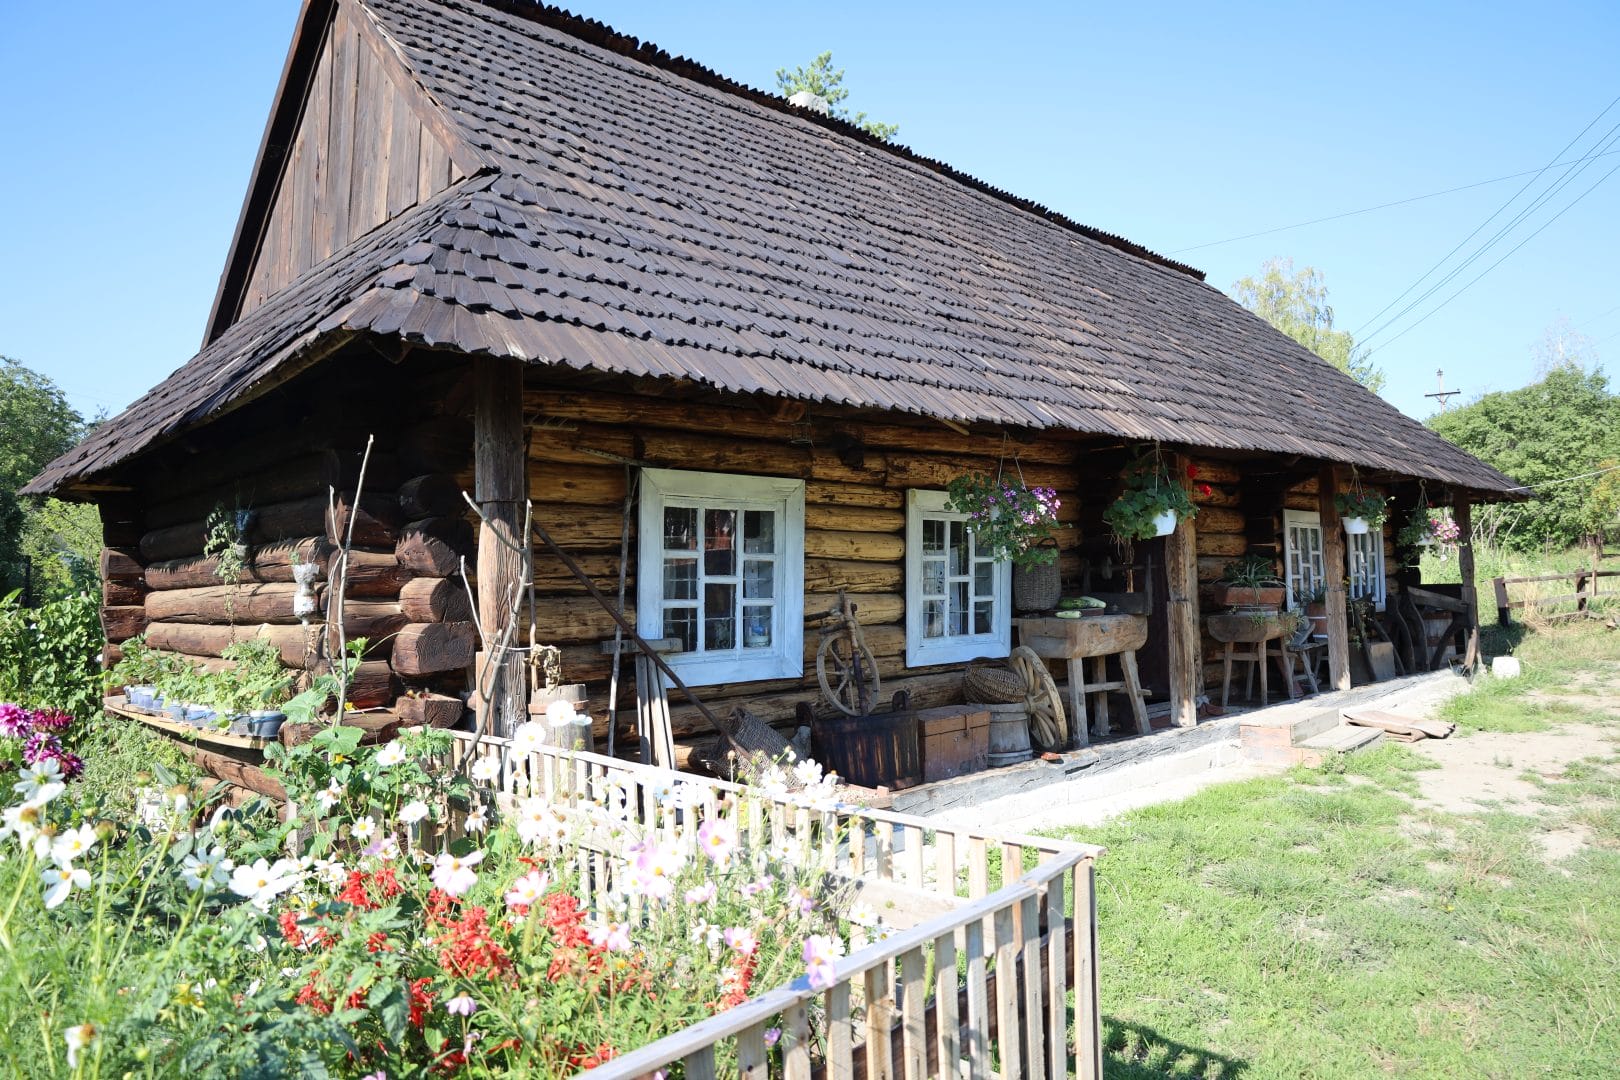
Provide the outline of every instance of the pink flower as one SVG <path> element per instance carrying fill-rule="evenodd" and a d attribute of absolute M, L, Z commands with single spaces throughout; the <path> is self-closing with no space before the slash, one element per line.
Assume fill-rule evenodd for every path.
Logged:
<path fill-rule="evenodd" d="M 838 951 L 831 938 L 823 935 L 810 935 L 803 945 L 802 958 L 807 967 L 806 975 L 811 989 L 822 990 L 830 988 L 836 981 L 836 963 L 838 956 Z"/>
<path fill-rule="evenodd" d="M 752 931 L 746 928 L 728 928 L 723 931 L 722 937 L 726 945 L 742 955 L 751 955 L 757 950 L 758 942 Z"/>
<path fill-rule="evenodd" d="M 478 880 L 472 868 L 482 860 L 484 852 L 474 851 L 460 857 L 445 851 L 436 858 L 431 876 L 434 886 L 451 897 L 461 897 L 471 890 Z"/>
<path fill-rule="evenodd" d="M 444 1002 L 444 1009 L 451 1014 L 469 1018 L 478 1008 L 476 1000 L 466 994 L 462 993 Z"/>
<path fill-rule="evenodd" d="M 765 1044 L 767 1048 L 774 1047 L 780 1039 L 782 1032 L 780 1028 L 776 1027 L 770 1027 L 765 1030 L 763 1034 Z"/>
<path fill-rule="evenodd" d="M 717 895 L 717 887 L 713 881 L 707 881 L 702 885 L 689 888 L 684 894 L 684 899 L 687 904 L 701 904 L 713 901 Z"/>
<path fill-rule="evenodd" d="M 703 822 L 698 831 L 699 846 L 711 861 L 722 866 L 726 865 L 739 844 L 736 829 L 730 822 L 720 818 L 709 818 Z"/>
<path fill-rule="evenodd" d="M 629 952 L 632 946 L 626 925 L 622 923 L 610 923 L 591 927 L 587 933 L 593 946 L 606 949 L 611 952 Z"/>
<path fill-rule="evenodd" d="M 505 895 L 505 902 L 510 909 L 521 906 L 528 908 L 538 904 L 551 885 L 549 874 L 539 870 L 533 870 L 514 881 L 511 887 Z"/>

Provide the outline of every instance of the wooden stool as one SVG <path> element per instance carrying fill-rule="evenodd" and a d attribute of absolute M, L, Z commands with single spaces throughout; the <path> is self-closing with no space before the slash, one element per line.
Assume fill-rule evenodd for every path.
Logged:
<path fill-rule="evenodd" d="M 1267 662 L 1276 658 L 1290 701 L 1297 696 L 1289 668 L 1283 668 L 1284 659 L 1280 652 L 1271 648 L 1271 641 L 1280 641 L 1278 636 L 1257 642 L 1247 643 L 1226 642 L 1224 650 L 1224 676 L 1221 703 L 1223 708 L 1228 705 L 1232 674 L 1232 666 L 1235 661 L 1249 664 L 1246 674 L 1245 697 L 1252 700 L 1255 669 L 1259 669 L 1260 701 L 1262 707 L 1269 702 L 1268 670 Z"/>
<path fill-rule="evenodd" d="M 1294 671 L 1296 659 L 1300 670 L 1300 676 L 1309 687 L 1313 695 L 1321 692 L 1315 669 L 1325 655 L 1326 643 L 1307 640 L 1304 644 L 1296 646 L 1291 642 L 1280 642 L 1278 660 L 1284 674 L 1284 679 L 1291 686 L 1296 685 Z"/>

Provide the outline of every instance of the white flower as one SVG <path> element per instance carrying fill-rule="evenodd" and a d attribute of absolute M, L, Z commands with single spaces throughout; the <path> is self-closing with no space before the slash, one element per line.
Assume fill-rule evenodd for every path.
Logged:
<path fill-rule="evenodd" d="M 687 904 L 703 904 L 713 901 L 717 895 L 717 887 L 714 881 L 710 880 L 700 885 L 687 889 L 684 894 L 684 899 Z"/>
<path fill-rule="evenodd" d="M 408 826 L 416 823 L 429 816 L 429 808 L 426 803 L 421 800 L 412 800 L 402 807 L 399 813 L 399 821 Z"/>
<path fill-rule="evenodd" d="M 469 833 L 483 833 L 487 828 L 487 819 L 485 810 L 483 806 L 479 805 L 472 808 L 464 820 L 463 825 L 464 830 Z"/>
<path fill-rule="evenodd" d="M 99 1032 L 93 1024 L 87 1022 L 67 1028 L 64 1033 L 67 1049 L 67 1062 L 70 1068 L 77 1068 L 79 1055 L 81 1051 L 93 1048 L 99 1037 Z"/>
<path fill-rule="evenodd" d="M 864 926 L 875 926 L 879 921 L 879 915 L 870 905 L 858 901 L 851 905 L 846 914 L 847 919 L 854 924 Z"/>
<path fill-rule="evenodd" d="M 367 815 L 356 820 L 351 826 L 351 835 L 354 840 L 363 844 L 368 843 L 376 833 L 377 823 L 374 817 Z"/>
<path fill-rule="evenodd" d="M 316 800 L 323 813 L 329 812 L 338 802 L 345 792 L 344 786 L 338 780 L 334 779 L 329 782 L 327 787 L 317 794 Z"/>
<path fill-rule="evenodd" d="M 533 870 L 515 880 L 505 896 L 505 902 L 508 907 L 532 907 L 539 902 L 550 886 L 550 877 L 545 871 Z"/>
<path fill-rule="evenodd" d="M 234 861 L 224 856 L 223 850 L 216 846 L 209 851 L 187 854 L 182 865 L 182 880 L 192 892 L 205 887 L 216 888 L 226 884 L 234 867 Z"/>
<path fill-rule="evenodd" d="M 296 871 L 296 864 L 289 864 L 288 860 L 279 860 L 273 865 L 261 857 L 254 864 L 235 867 L 229 880 L 229 886 L 232 892 L 249 899 L 256 907 L 267 911 L 271 901 L 297 884 L 298 878 L 288 870 Z"/>
<path fill-rule="evenodd" d="M 627 927 L 624 923 L 609 923 L 591 927 L 588 931 L 588 936 L 593 946 L 612 952 L 629 952 L 632 946 Z"/>
<path fill-rule="evenodd" d="M 641 895 L 660 901 L 668 898 L 673 890 L 673 879 L 684 863 L 684 855 L 672 845 L 660 845 L 649 839 L 629 849 L 632 857 L 626 866 L 624 889 L 630 895 Z"/>
<path fill-rule="evenodd" d="M 313 861 L 313 870 L 320 881 L 330 889 L 335 890 L 341 889 L 347 880 L 348 872 L 347 868 L 338 860 L 318 859 Z"/>
<path fill-rule="evenodd" d="M 444 1009 L 451 1014 L 469 1018 L 476 1010 L 478 1006 L 476 1000 L 466 994 L 462 993 L 444 1002 Z"/>
<path fill-rule="evenodd" d="M 55 786 L 55 793 L 47 796 L 42 802 L 48 802 L 64 789 L 63 780 L 58 761 L 54 758 L 46 758 L 35 765 L 20 769 L 18 775 L 19 779 L 13 786 L 13 790 L 24 797 L 25 802 L 34 800 L 43 789 Z"/>
<path fill-rule="evenodd" d="M 380 769 L 386 769 L 401 763 L 406 760 L 405 751 L 397 741 L 391 741 L 375 755 L 374 764 Z"/>
<path fill-rule="evenodd" d="M 819 763 L 811 759 L 806 759 L 794 765 L 792 771 L 793 778 L 803 787 L 810 787 L 819 783 L 823 775 L 823 770 Z"/>
<path fill-rule="evenodd" d="M 546 711 L 546 719 L 548 724 L 553 727 L 562 727 L 574 723 L 578 717 L 574 704 L 569 702 L 558 700 L 548 704 Z"/>
<path fill-rule="evenodd" d="M 45 889 L 44 900 L 46 909 L 54 909 L 65 901 L 74 888 L 87 889 L 91 884 L 90 874 L 82 868 L 75 868 L 70 865 L 51 865 L 40 871 L 41 882 Z"/>
<path fill-rule="evenodd" d="M 523 842 L 531 846 L 553 846 L 564 836 L 564 823 L 551 806 L 542 799 L 530 797 L 520 801 L 516 821 L 516 829 Z"/>
<path fill-rule="evenodd" d="M 547 731 L 545 725 L 534 721 L 529 721 L 518 726 L 511 734 L 511 749 L 513 753 L 523 755 L 531 754 L 547 743 Z"/>
<path fill-rule="evenodd" d="M 500 774 L 500 763 L 498 757 L 487 755 L 478 758 L 471 766 L 470 773 L 472 779 L 482 782 L 493 782 Z"/>
<path fill-rule="evenodd" d="M 432 881 L 437 888 L 451 897 L 462 897 L 477 883 L 477 876 L 473 869 L 484 857 L 484 851 L 473 851 L 462 857 L 448 852 L 440 853 L 434 863 Z"/>

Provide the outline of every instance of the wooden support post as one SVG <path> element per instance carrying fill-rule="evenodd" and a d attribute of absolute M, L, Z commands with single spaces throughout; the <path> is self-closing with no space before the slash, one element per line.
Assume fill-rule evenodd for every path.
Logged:
<path fill-rule="evenodd" d="M 1453 519 L 1458 528 L 1458 563 L 1461 582 L 1461 597 L 1466 607 L 1466 629 L 1465 664 L 1471 669 L 1479 660 L 1479 621 L 1478 598 L 1475 577 L 1475 563 L 1472 545 L 1472 508 L 1465 492 L 1455 496 L 1453 507 Z"/>
<path fill-rule="evenodd" d="M 1165 543 L 1166 576 L 1167 580 L 1169 671 L 1172 722 L 1179 727 L 1195 727 L 1197 719 L 1197 702 L 1202 674 L 1200 619 L 1197 576 L 1196 533 L 1194 522 L 1183 517 Z M 1170 464 L 1172 478 L 1181 483 L 1186 473 L 1185 458 L 1174 454 Z"/>
<path fill-rule="evenodd" d="M 479 530 L 477 561 L 478 611 L 480 630 L 487 643 L 500 641 L 521 596 L 525 564 L 519 552 L 527 540 L 522 531 L 527 479 L 523 419 L 523 366 L 516 358 L 477 357 L 474 362 L 475 497 L 488 523 Z M 476 673 L 480 727 L 491 734 L 505 736 L 526 719 L 526 688 L 521 653 L 508 652 L 500 657 L 480 653 Z"/>
<path fill-rule="evenodd" d="M 1326 591 L 1327 626 L 1327 651 L 1329 667 L 1329 680 L 1335 690 L 1350 689 L 1347 598 L 1345 584 L 1347 576 L 1346 543 L 1335 499 L 1338 492 L 1338 468 L 1332 465 L 1323 465 L 1319 478 L 1319 517 L 1322 534 L 1323 562 Z"/>

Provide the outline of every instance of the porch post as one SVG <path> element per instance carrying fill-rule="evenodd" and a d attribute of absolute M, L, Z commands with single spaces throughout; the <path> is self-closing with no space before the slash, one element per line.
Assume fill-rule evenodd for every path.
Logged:
<path fill-rule="evenodd" d="M 1197 701 L 1201 679 L 1201 644 L 1198 587 L 1196 567 L 1196 530 L 1193 520 L 1181 517 L 1174 532 L 1166 539 L 1164 551 L 1167 586 L 1167 615 L 1171 720 L 1177 727 L 1194 727 L 1197 720 Z M 1171 459 L 1172 480 L 1185 484 L 1186 457 L 1174 454 Z"/>
<path fill-rule="evenodd" d="M 1322 550 L 1326 592 L 1327 632 L 1327 649 L 1330 682 L 1335 690 L 1346 690 L 1350 688 L 1347 596 L 1345 586 L 1347 576 L 1346 544 L 1335 499 L 1338 489 L 1338 468 L 1331 464 L 1322 466 L 1319 475 L 1319 517 L 1322 534 Z"/>
<path fill-rule="evenodd" d="M 499 641 L 523 584 L 524 561 L 518 552 L 529 540 L 521 535 L 526 487 L 526 468 L 522 405 L 523 365 L 515 358 L 477 357 L 474 362 L 475 497 L 489 523 L 480 528 L 477 556 L 478 616 L 484 641 Z M 475 668 L 478 716 L 481 729 L 498 736 L 506 735 L 527 718 L 526 685 L 521 653 L 510 652 L 498 658 L 481 651 Z"/>
<path fill-rule="evenodd" d="M 1466 493 L 1459 493 L 1453 500 L 1453 519 L 1458 528 L 1458 563 L 1461 582 L 1461 597 L 1467 608 L 1467 643 L 1465 653 L 1465 665 L 1471 669 L 1479 660 L 1479 617 L 1474 555 L 1472 547 L 1472 508 Z"/>

